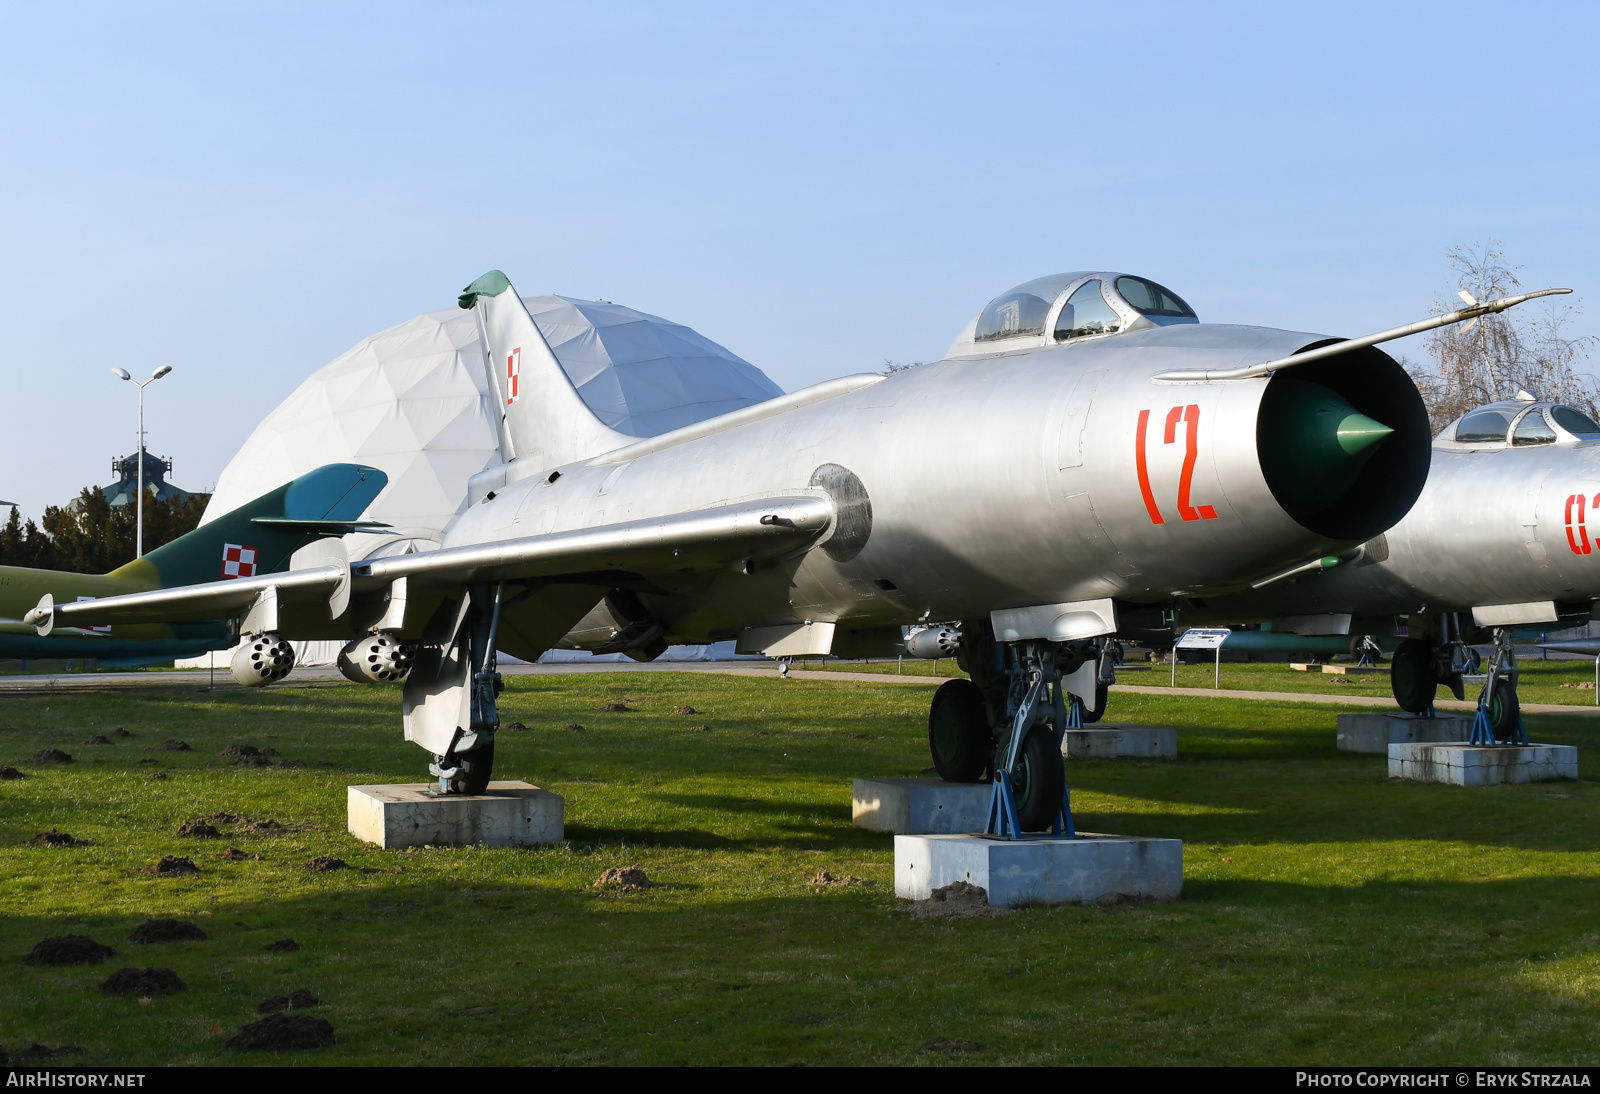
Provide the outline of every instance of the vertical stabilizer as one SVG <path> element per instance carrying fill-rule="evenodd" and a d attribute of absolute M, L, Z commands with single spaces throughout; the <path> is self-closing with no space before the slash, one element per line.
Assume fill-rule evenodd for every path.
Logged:
<path fill-rule="evenodd" d="M 583 401 L 505 275 L 496 269 L 474 281 L 460 296 L 460 307 L 475 310 L 484 344 L 490 395 L 498 403 L 499 440 L 502 459 L 528 461 L 542 468 L 562 465 L 598 455 L 637 440 L 607 427 Z"/>

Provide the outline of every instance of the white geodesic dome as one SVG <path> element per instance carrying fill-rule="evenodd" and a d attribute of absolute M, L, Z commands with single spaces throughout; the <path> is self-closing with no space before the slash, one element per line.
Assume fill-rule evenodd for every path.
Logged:
<path fill-rule="evenodd" d="M 496 441 L 479 334 L 473 312 L 452 308 L 425 314 L 367 338 L 313 374 L 261 421 L 223 471 L 203 519 L 226 513 L 297 476 L 330 462 L 356 462 L 378 467 L 388 475 L 389 483 L 363 516 L 392 526 L 393 534 L 356 534 L 344 538 L 351 560 L 435 547 L 445 526 L 464 506 L 467 480 L 495 460 Z M 761 370 L 687 327 L 616 304 L 550 295 L 523 299 L 535 321 L 585 402 L 609 427 L 634 436 L 651 436 L 783 394 Z M 300 652 L 304 663 L 331 663 L 330 643 L 312 643 Z"/>
<path fill-rule="evenodd" d="M 259 424 L 222 473 L 205 517 L 220 515 L 315 467 L 334 462 L 359 462 L 379 467 L 390 481 L 364 517 L 393 525 L 395 535 L 354 535 L 345 540 L 352 559 L 404 549 L 401 540 L 426 550 L 464 504 L 467 479 L 495 459 L 495 435 L 477 327 L 472 312 L 454 308 L 424 314 L 366 339 L 312 375 Z M 687 327 L 619 305 L 550 295 L 525 299 L 529 311 L 586 403 L 608 426 L 633 436 L 651 436 L 783 394 L 759 369 Z"/>

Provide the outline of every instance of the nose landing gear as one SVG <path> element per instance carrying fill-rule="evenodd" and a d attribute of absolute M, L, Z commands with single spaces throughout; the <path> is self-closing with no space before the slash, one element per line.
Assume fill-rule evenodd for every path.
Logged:
<path fill-rule="evenodd" d="M 1521 717 L 1516 685 L 1519 674 L 1509 629 L 1497 628 L 1495 632 L 1495 648 L 1490 660 L 1485 687 L 1479 698 L 1469 744 L 1476 746 L 1516 744 L 1527 745 L 1528 740 Z"/>
<path fill-rule="evenodd" d="M 1006 650 L 1009 673 L 1008 713 L 1012 715 L 1009 731 L 996 743 L 993 785 L 986 834 L 1012 839 L 1048 828 L 1053 835 L 1074 836 L 1061 746 L 1066 729 L 1082 727 L 1082 706 L 1076 697 L 1070 697 L 1064 688 L 1055 648 L 1047 642 L 1029 641 L 1015 644 Z"/>

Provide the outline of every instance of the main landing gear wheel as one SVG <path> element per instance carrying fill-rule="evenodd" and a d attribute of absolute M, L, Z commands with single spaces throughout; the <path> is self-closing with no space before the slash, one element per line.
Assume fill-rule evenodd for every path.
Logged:
<path fill-rule="evenodd" d="M 1413 713 L 1422 713 L 1433 703 L 1438 684 L 1430 642 L 1408 638 L 1400 644 L 1393 655 L 1391 663 L 1391 689 L 1396 702 L 1403 710 Z"/>
<path fill-rule="evenodd" d="M 1064 761 L 1054 732 L 1045 725 L 1037 725 L 1028 733 L 1019 752 L 1012 778 L 1013 798 L 1020 827 L 1023 831 L 1041 831 L 1049 828 L 1061 810 L 1065 789 Z"/>
<path fill-rule="evenodd" d="M 1102 682 L 1096 682 L 1095 710 L 1091 712 L 1085 707 L 1081 708 L 1082 721 L 1086 725 L 1098 722 L 1103 716 L 1106 710 L 1108 697 L 1109 684 Z"/>
<path fill-rule="evenodd" d="M 492 741 L 473 750 L 457 754 L 455 758 L 461 773 L 448 781 L 449 792 L 455 794 L 477 795 L 485 792 L 490 781 L 494 758 L 494 744 Z"/>
<path fill-rule="evenodd" d="M 1503 742 L 1511 739 L 1516 731 L 1520 715 L 1520 705 L 1516 690 L 1510 680 L 1502 678 L 1496 680 L 1494 690 L 1485 703 L 1491 731 L 1495 741 Z"/>
<path fill-rule="evenodd" d="M 969 679 L 950 679 L 938 688 L 931 703 L 929 718 L 929 744 L 935 768 L 943 780 L 953 782 L 976 782 L 981 780 L 989 759 L 992 742 L 982 691 Z"/>

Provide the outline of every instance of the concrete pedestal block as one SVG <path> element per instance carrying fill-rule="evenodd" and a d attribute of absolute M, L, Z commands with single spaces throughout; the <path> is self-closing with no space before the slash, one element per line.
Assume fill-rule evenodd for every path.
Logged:
<path fill-rule="evenodd" d="M 491 847 L 536 845 L 561 842 L 564 834 L 564 798 L 522 781 L 491 782 L 483 795 L 439 795 L 436 783 L 348 786 L 348 831 L 359 839 L 386 848 L 480 844 Z"/>
<path fill-rule="evenodd" d="M 1344 713 L 1337 716 L 1337 749 L 1346 751 L 1375 754 L 1387 754 L 1391 744 L 1408 743 L 1456 743 L 1470 740 L 1473 715 L 1440 715 L 1431 719 L 1388 713 Z"/>
<path fill-rule="evenodd" d="M 1475 746 L 1456 744 L 1396 743 L 1388 747 L 1389 777 L 1470 787 L 1579 778 L 1577 747 L 1535 744 L 1523 746 Z"/>
<path fill-rule="evenodd" d="M 1089 727 L 1067 730 L 1063 741 L 1062 754 L 1070 759 L 1111 758 L 1175 758 L 1177 754 L 1177 729 L 1126 723 L 1099 723 Z"/>
<path fill-rule="evenodd" d="M 1182 840 L 1086 834 L 1074 839 L 1037 838 L 1012 841 L 973 835 L 896 835 L 895 840 L 895 890 L 898 897 L 916 900 L 928 899 L 933 889 L 963 880 L 987 890 L 989 904 L 1011 906 L 1028 902 L 1093 904 L 1125 899 L 1172 900 L 1180 896 L 1182 881 Z"/>
<path fill-rule="evenodd" d="M 903 834 L 976 832 L 985 829 L 992 786 L 989 782 L 967 784 L 946 782 L 936 778 L 853 779 L 852 819 L 854 825 L 868 830 Z"/>

